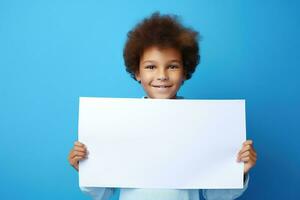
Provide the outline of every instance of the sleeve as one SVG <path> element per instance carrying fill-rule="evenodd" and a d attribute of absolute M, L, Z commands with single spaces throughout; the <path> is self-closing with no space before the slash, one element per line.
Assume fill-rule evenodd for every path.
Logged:
<path fill-rule="evenodd" d="M 235 199 L 239 197 L 247 190 L 249 180 L 249 176 L 247 173 L 244 183 L 244 187 L 241 189 L 206 189 L 202 190 L 202 194 L 205 200 L 231 200 Z"/>
<path fill-rule="evenodd" d="M 86 194 L 92 197 L 93 200 L 108 200 L 113 196 L 114 190 L 113 188 L 109 188 L 93 187 L 80 187 L 81 191 Z"/>

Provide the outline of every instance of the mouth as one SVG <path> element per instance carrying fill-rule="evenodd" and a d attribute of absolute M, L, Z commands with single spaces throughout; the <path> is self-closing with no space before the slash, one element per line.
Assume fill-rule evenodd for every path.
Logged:
<path fill-rule="evenodd" d="M 152 85 L 152 87 L 159 88 L 169 88 L 173 86 L 169 85 Z"/>

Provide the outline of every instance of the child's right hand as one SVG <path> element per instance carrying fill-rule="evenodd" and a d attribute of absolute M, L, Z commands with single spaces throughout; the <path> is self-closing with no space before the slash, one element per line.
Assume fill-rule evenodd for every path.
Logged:
<path fill-rule="evenodd" d="M 79 161 L 85 159 L 87 155 L 87 150 L 84 144 L 83 144 L 78 141 L 77 140 L 74 144 L 74 146 L 71 150 L 69 154 L 68 159 L 69 163 L 78 171 L 78 169 Z"/>

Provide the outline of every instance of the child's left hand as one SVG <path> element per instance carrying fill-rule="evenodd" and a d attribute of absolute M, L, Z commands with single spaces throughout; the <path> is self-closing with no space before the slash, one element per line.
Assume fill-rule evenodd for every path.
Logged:
<path fill-rule="evenodd" d="M 243 146 L 241 150 L 239 151 L 237 160 L 239 161 L 237 162 L 244 162 L 244 174 L 248 173 L 251 168 L 256 164 L 257 156 L 256 152 L 253 146 L 253 141 L 251 140 L 246 140 L 243 144 Z"/>

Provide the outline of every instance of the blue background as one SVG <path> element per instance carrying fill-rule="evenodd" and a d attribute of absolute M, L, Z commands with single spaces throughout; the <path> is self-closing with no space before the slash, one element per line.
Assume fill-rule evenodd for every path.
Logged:
<path fill-rule="evenodd" d="M 78 103 L 78 96 L 123 97 L 140 97 L 144 94 L 140 86 L 125 72 L 122 55 L 123 46 L 128 32 L 138 21 L 156 11 L 163 13 L 174 13 L 180 15 L 184 24 L 200 31 L 202 38 L 201 45 L 202 61 L 192 79 L 185 83 L 179 94 L 189 98 L 221 99 L 245 98 L 247 102 L 247 136 L 254 140 L 259 157 L 256 167 L 252 170 L 249 188 L 241 199 L 300 199 L 299 188 L 300 174 L 299 137 L 299 63 L 299 18 L 299 4 L 294 1 L 181 1 L 83 1 L 76 0 L 60 1 L 30 1 L 0 0 L 0 7 L 0 152 L 0 199 L 90 199 L 79 191 L 77 172 L 70 167 L 67 161 L 67 155 L 77 137 Z"/>

